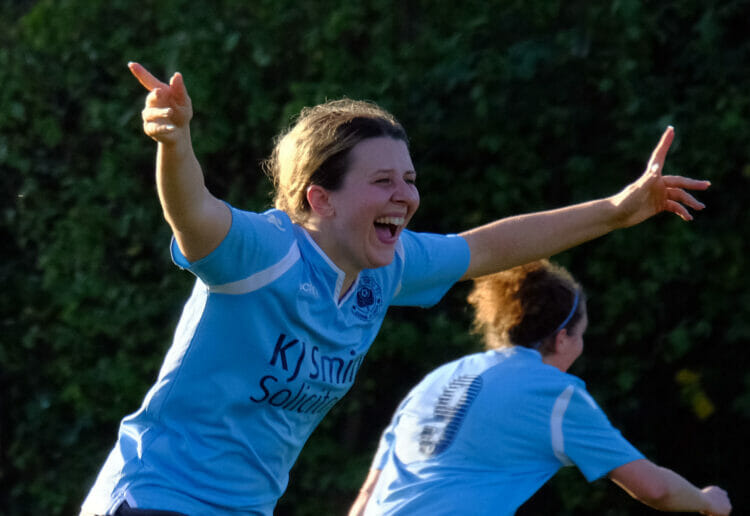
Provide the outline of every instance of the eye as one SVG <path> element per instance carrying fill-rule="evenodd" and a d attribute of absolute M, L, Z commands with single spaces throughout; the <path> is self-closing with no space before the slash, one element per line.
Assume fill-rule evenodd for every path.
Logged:
<path fill-rule="evenodd" d="M 379 178 L 375 180 L 375 183 L 378 184 L 387 184 L 390 182 L 390 178 L 386 177 L 382 177 L 384 178 Z"/>

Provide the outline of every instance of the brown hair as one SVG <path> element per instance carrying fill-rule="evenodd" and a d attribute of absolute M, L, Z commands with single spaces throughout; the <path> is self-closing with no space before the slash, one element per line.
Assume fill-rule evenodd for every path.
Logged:
<path fill-rule="evenodd" d="M 517 345 L 539 349 L 542 354 L 547 354 L 553 337 L 575 306 L 574 313 L 564 327 L 571 328 L 580 320 L 584 313 L 585 306 L 581 287 L 567 270 L 546 260 L 541 260 L 494 274 L 477 278 L 468 299 L 475 311 L 473 330 L 483 336 L 486 348 L 493 349 Z M 575 307 L 577 294 L 582 300 Z"/>
<path fill-rule="evenodd" d="M 348 158 L 350 150 L 361 141 L 370 138 L 386 136 L 409 143 L 406 132 L 397 120 L 389 113 L 372 102 L 341 99 L 303 109 L 293 125 L 277 137 L 276 144 L 271 156 L 264 164 L 265 170 L 273 182 L 275 189 L 274 203 L 277 208 L 286 212 L 295 223 L 304 223 L 309 215 L 310 208 L 306 198 L 307 188 L 314 184 L 333 191 L 341 187 L 349 165 Z"/>

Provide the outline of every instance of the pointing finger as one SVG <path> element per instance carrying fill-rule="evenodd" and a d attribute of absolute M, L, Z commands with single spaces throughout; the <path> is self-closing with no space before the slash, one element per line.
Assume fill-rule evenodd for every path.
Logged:
<path fill-rule="evenodd" d="M 132 62 L 128 63 L 128 67 L 132 74 L 134 75 L 141 85 L 149 91 L 152 91 L 157 88 L 167 88 L 167 85 L 155 77 L 139 63 Z"/>

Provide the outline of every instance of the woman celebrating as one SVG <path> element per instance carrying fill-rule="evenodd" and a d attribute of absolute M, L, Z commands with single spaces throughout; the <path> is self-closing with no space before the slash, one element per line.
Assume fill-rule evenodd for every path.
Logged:
<path fill-rule="evenodd" d="M 657 509 L 667 511 L 691 511 L 714 515 L 729 515 L 731 508 L 727 494 L 715 485 L 700 490 L 674 472 L 651 463 L 613 427 L 577 377 L 565 373 L 583 351 L 583 336 L 588 324 L 585 297 L 579 284 L 563 269 L 543 260 L 478 279 L 468 301 L 475 307 L 475 328 L 484 335 L 488 352 L 469 355 L 434 370 L 406 396 L 383 435 L 371 471 L 349 515 L 510 515 L 563 466 L 576 465 L 590 482 L 606 475 L 635 498 Z"/>
<path fill-rule="evenodd" d="M 303 110 L 295 124 L 280 137 L 267 167 L 276 187 L 275 208 L 262 214 L 239 210 L 214 197 L 205 186 L 202 170 L 192 149 L 189 126 L 193 110 L 181 74 L 175 74 L 167 85 L 133 62 L 130 70 L 149 92 L 142 115 L 145 134 L 157 141 L 156 183 L 165 218 L 173 230 L 172 252 L 175 263 L 198 277 L 158 377 L 139 410 L 122 420 L 118 439 L 83 506 L 83 514 L 148 514 L 147 510 L 165 510 L 186 514 L 270 514 L 287 485 L 289 471 L 305 442 L 327 411 L 348 391 L 390 305 L 433 305 L 456 281 L 487 274 L 550 255 L 619 228 L 636 224 L 664 210 L 691 220 L 687 208 L 703 208 L 685 189 L 707 189 L 707 182 L 660 174 L 674 132 L 668 128 L 640 179 L 615 196 L 562 209 L 506 219 L 457 235 L 418 234 L 405 229 L 419 204 L 415 170 L 408 150 L 406 133 L 394 117 L 374 104 L 349 100 L 335 101 Z"/>

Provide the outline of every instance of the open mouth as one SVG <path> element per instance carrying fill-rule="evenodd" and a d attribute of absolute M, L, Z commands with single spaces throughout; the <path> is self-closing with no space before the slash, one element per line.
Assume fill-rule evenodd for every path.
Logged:
<path fill-rule="evenodd" d="M 404 225 L 404 217 L 381 217 L 375 220 L 375 225 L 378 235 L 387 239 L 395 237 L 400 227 Z"/>

